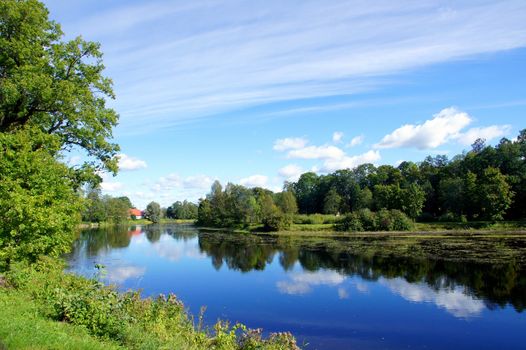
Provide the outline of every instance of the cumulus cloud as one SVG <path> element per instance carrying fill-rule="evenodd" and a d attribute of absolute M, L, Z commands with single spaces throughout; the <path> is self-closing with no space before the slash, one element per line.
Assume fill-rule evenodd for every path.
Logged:
<path fill-rule="evenodd" d="M 287 147 L 282 147 L 283 142 L 279 142 L 279 147 L 274 146 L 274 150 L 287 151 L 286 157 L 290 159 L 321 160 L 325 163 L 321 166 L 316 165 L 312 167 L 312 171 L 316 172 L 321 171 L 329 172 L 341 169 L 349 168 L 353 168 L 361 164 L 368 163 L 374 163 L 381 159 L 379 150 L 370 150 L 362 154 L 350 156 L 345 153 L 342 149 L 336 146 L 327 144 L 318 146 L 314 145 L 308 145 L 305 143 L 296 143 L 295 148 Z M 301 174 L 302 170 L 298 165 L 289 165 L 279 170 L 281 176 L 294 181 Z M 344 133 L 336 132 L 333 136 L 333 141 L 340 141 Z M 353 139 L 355 145 L 363 140 L 363 135 Z"/>
<path fill-rule="evenodd" d="M 330 286 L 339 286 L 345 281 L 346 277 L 335 271 L 324 270 L 313 272 L 294 273 L 290 275 L 290 281 L 278 281 L 276 285 L 279 291 L 284 294 L 300 295 L 309 293 L 312 289 L 313 286 L 325 285 Z"/>
<path fill-rule="evenodd" d="M 102 190 L 108 192 L 115 192 L 120 190 L 123 189 L 124 185 L 120 182 L 115 182 L 103 181 L 100 185 Z"/>
<path fill-rule="evenodd" d="M 357 167 L 359 165 L 367 163 L 374 163 L 382 159 L 378 150 L 371 150 L 367 152 L 359 155 L 353 156 L 349 156 L 345 155 L 339 158 L 327 159 L 324 163 L 322 168 L 324 171 L 331 172 L 336 170 L 349 168 L 350 169 Z"/>
<path fill-rule="evenodd" d="M 380 283 L 386 286 L 392 291 L 407 300 L 418 303 L 426 302 L 430 302 L 445 310 L 456 317 L 465 318 L 476 317 L 484 310 L 485 306 L 484 302 L 466 294 L 462 288 L 444 288 L 437 290 L 430 288 L 426 283 L 410 283 L 401 278 L 396 278 L 392 279 L 381 279 Z"/>
<path fill-rule="evenodd" d="M 118 165 L 120 170 L 134 170 L 143 169 L 147 167 L 147 165 L 145 161 L 127 155 L 123 153 L 117 155 L 118 159 Z"/>
<path fill-rule="evenodd" d="M 360 135 L 353 138 L 347 145 L 348 148 L 354 147 L 358 145 L 362 144 L 365 138 L 364 135 Z"/>
<path fill-rule="evenodd" d="M 333 142 L 337 143 L 341 142 L 342 139 L 344 135 L 344 133 L 342 132 L 336 131 L 338 132 L 334 132 L 332 138 Z"/>
<path fill-rule="evenodd" d="M 268 177 L 263 175 L 256 174 L 242 179 L 238 182 L 242 185 L 248 187 L 263 187 L 267 186 L 268 182 Z"/>
<path fill-rule="evenodd" d="M 453 107 L 442 109 L 439 113 L 434 115 L 432 119 L 428 120 L 421 124 L 406 124 L 387 135 L 374 147 L 379 148 L 398 148 L 402 147 L 424 149 L 435 148 L 459 136 L 461 131 L 472 122 L 472 118 L 467 113 L 460 111 Z"/>
<path fill-rule="evenodd" d="M 308 142 L 309 141 L 303 138 L 282 138 L 284 139 L 279 139 L 275 141 L 273 148 L 274 150 L 279 151 L 284 151 L 303 148 Z"/>
<path fill-rule="evenodd" d="M 511 129 L 511 125 L 493 125 L 488 127 L 482 127 L 472 128 L 461 134 L 456 138 L 458 142 L 464 145 L 470 145 L 479 138 L 484 139 L 487 141 L 494 140 L 492 139 L 503 137 L 510 133 Z"/>
<path fill-rule="evenodd" d="M 215 179 L 206 175 L 196 175 L 185 177 L 183 177 L 176 173 L 172 173 L 162 177 L 153 185 L 153 190 L 158 192 L 163 191 L 179 188 L 180 189 L 209 189 Z"/>
<path fill-rule="evenodd" d="M 300 176 L 303 172 L 303 169 L 299 166 L 295 164 L 290 164 L 286 166 L 279 169 L 278 174 L 282 177 L 286 179 L 288 181 L 296 181 Z"/>
<path fill-rule="evenodd" d="M 320 146 L 309 146 L 289 151 L 287 155 L 288 158 L 309 159 L 339 159 L 343 157 L 345 152 L 336 146 L 326 145 Z"/>

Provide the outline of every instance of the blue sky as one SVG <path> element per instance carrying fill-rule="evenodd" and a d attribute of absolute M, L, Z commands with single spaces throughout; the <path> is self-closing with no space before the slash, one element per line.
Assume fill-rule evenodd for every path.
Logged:
<path fill-rule="evenodd" d="M 367 162 L 396 165 L 403 160 L 419 161 L 428 155 L 445 154 L 452 156 L 467 149 L 480 136 L 493 145 L 502 137 L 514 138 L 526 125 L 526 1 L 259 1 L 87 1 L 45 0 L 53 18 L 60 23 L 68 39 L 78 35 L 101 43 L 107 75 L 113 79 L 117 98 L 109 103 L 120 115 L 120 124 L 114 132 L 116 142 L 121 145 L 121 172 L 116 177 L 104 176 L 103 191 L 112 195 L 127 195 L 140 209 L 153 199 L 166 206 L 177 200 L 189 199 L 195 201 L 207 193 L 214 179 L 279 190 L 285 180 L 295 180 L 300 173 L 311 170 L 321 174 Z M 69 162 L 79 162 L 77 155 L 70 155 Z"/>

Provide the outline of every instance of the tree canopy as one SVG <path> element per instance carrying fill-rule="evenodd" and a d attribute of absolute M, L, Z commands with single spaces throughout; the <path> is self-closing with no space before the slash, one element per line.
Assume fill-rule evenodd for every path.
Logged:
<path fill-rule="evenodd" d="M 106 106 L 106 99 L 114 97 L 111 80 L 103 75 L 102 54 L 98 43 L 84 41 L 81 37 L 68 41 L 63 41 L 63 34 L 58 24 L 48 18 L 48 11 L 43 4 L 35 0 L 2 0 L 0 5 L 0 179 L 0 270 L 8 268 L 12 261 L 36 261 L 40 255 L 59 256 L 70 248 L 75 228 L 80 221 L 80 214 L 84 201 L 78 190 L 86 183 L 96 184 L 101 181 L 98 171 L 117 172 L 117 158 L 118 146 L 112 142 L 112 128 L 117 124 L 118 114 Z M 79 167 L 69 167 L 61 160 L 64 152 L 73 149 L 85 151 L 87 161 Z M 101 219 L 98 209 L 89 214 L 97 220 Z"/>
<path fill-rule="evenodd" d="M 27 125 L 34 126 L 44 133 L 56 136 L 60 143 L 60 149 L 67 150 L 77 147 L 85 151 L 92 160 L 85 163 L 83 169 L 98 170 L 109 170 L 116 173 L 117 167 L 116 153 L 119 147 L 109 141 L 112 137 L 112 128 L 117 124 L 118 116 L 114 110 L 106 107 L 106 98 L 113 98 L 112 81 L 103 75 L 102 54 L 98 43 L 85 41 L 80 37 L 67 41 L 62 40 L 63 34 L 60 25 L 48 18 L 48 11 L 43 4 L 35 0 L 5 0 L 0 3 L 0 132 L 12 132 Z"/>

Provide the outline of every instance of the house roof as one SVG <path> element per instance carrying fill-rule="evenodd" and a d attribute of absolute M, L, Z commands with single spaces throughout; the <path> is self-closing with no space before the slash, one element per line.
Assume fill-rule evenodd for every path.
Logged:
<path fill-rule="evenodd" d="M 129 215 L 142 216 L 142 211 L 138 209 L 134 208 L 130 208 L 129 211 Z"/>

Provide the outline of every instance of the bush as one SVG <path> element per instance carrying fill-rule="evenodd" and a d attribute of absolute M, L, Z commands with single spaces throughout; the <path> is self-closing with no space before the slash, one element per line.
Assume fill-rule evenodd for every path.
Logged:
<path fill-rule="evenodd" d="M 412 220 L 406 215 L 402 212 L 398 210 L 390 210 L 390 215 L 392 219 L 392 229 L 396 231 L 408 231 L 413 229 L 414 228 L 414 224 Z"/>
<path fill-rule="evenodd" d="M 380 209 L 376 214 L 377 221 L 377 225 L 376 230 L 383 231 L 392 231 L 393 229 L 393 219 L 390 212 L 389 211 L 385 209 Z"/>
<path fill-rule="evenodd" d="M 342 231 L 350 231 L 355 232 L 364 231 L 364 229 L 362 223 L 358 214 L 353 212 L 354 213 L 349 213 L 344 216 L 335 226 L 337 230 Z"/>
<path fill-rule="evenodd" d="M 7 275 L 10 284 L 19 290 L 30 295 L 42 308 L 41 312 L 46 316 L 56 320 L 83 326 L 93 335 L 116 341 L 127 348 L 176 349 L 218 349 L 231 350 L 266 349 L 272 350 L 285 349 L 298 350 L 295 340 L 290 333 L 271 333 L 267 339 L 263 339 L 260 331 L 251 330 L 240 324 L 231 326 L 226 322 L 218 321 L 212 329 L 202 329 L 202 314 L 196 328 L 192 319 L 186 312 L 184 305 L 173 295 L 142 299 L 139 292 L 118 293 L 111 287 L 107 287 L 95 280 L 63 273 L 64 265 L 53 259 L 45 258 L 29 267 L 18 262 Z"/>
<path fill-rule="evenodd" d="M 358 213 L 359 217 L 364 230 L 367 231 L 373 231 L 377 230 L 377 218 L 375 214 L 375 213 L 368 209 L 362 209 L 358 211 Z"/>
<path fill-rule="evenodd" d="M 335 226 L 336 229 L 340 231 L 350 231 L 354 232 L 359 231 L 407 231 L 413 229 L 414 225 L 412 221 L 402 212 L 398 210 L 389 210 L 383 209 L 375 213 L 367 209 L 363 209 L 356 212 L 346 214 Z"/>

